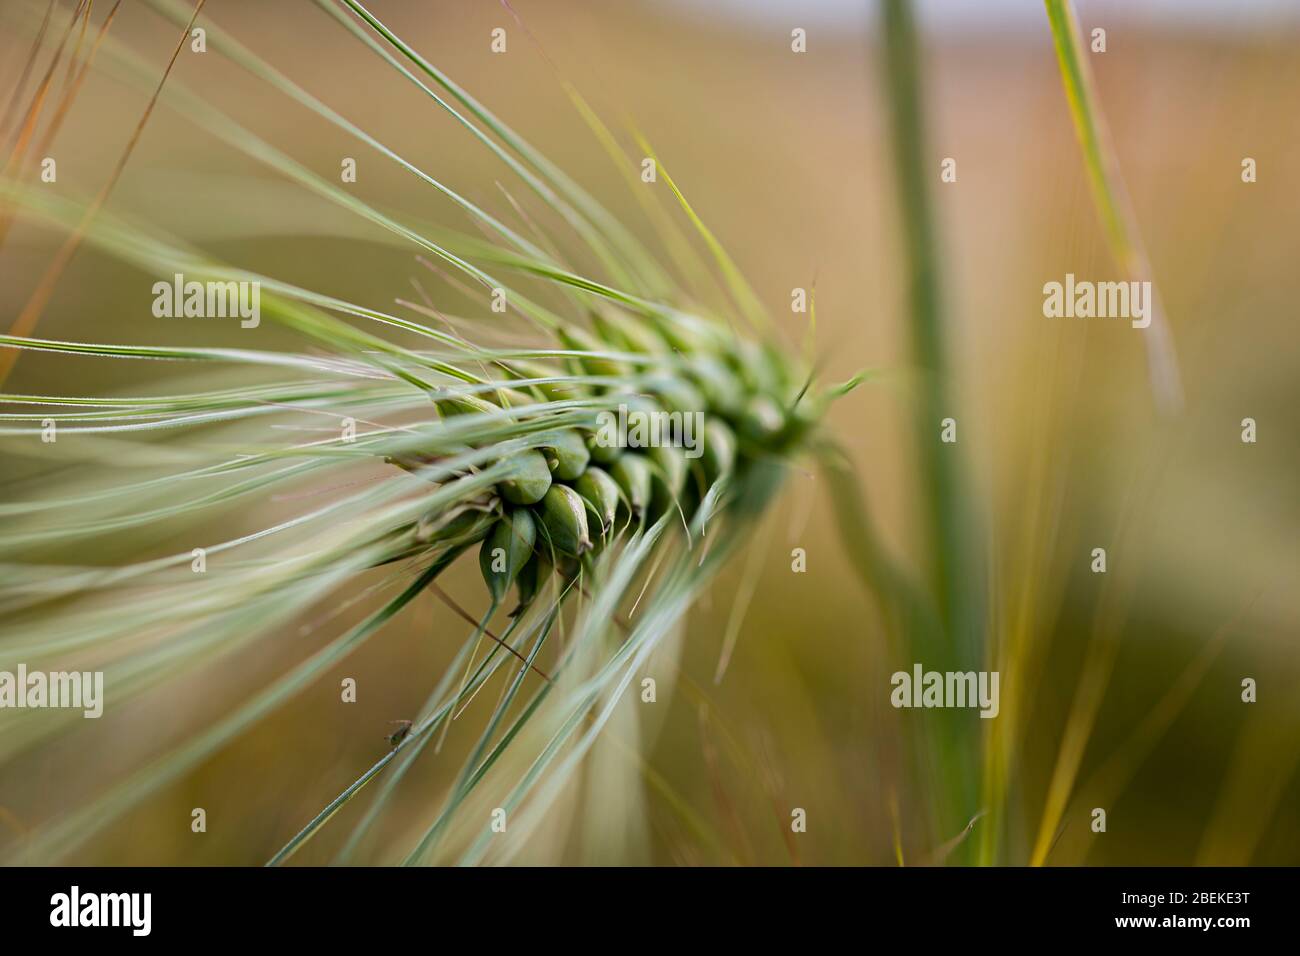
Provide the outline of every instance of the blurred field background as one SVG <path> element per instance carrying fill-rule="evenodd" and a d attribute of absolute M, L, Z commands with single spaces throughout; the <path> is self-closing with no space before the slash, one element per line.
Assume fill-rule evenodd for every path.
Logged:
<path fill-rule="evenodd" d="M 967 837 L 972 861 L 1029 862 L 1080 677 L 1115 654 L 1048 864 L 1300 864 L 1300 598 L 1297 583 L 1297 226 L 1300 222 L 1300 25 L 1296 18 L 1136 17 L 1129 4 L 1078 4 L 1081 26 L 1107 28 L 1109 51 L 1090 60 L 1175 339 L 1186 398 L 1182 415 L 1164 419 L 1153 409 L 1140 335 L 1123 321 L 1044 319 L 1041 286 L 1064 277 L 1119 279 L 1094 211 L 1040 4 L 945 22 L 941 4 L 926 8 L 924 77 L 957 419 L 986 566 L 970 569 L 988 604 L 987 635 L 1002 650 L 1002 717 L 973 723 L 1011 756 L 1006 790 Z M 695 3 L 511 0 L 536 44 L 496 2 L 374 3 L 374 12 L 648 237 L 636 200 L 563 96 L 560 78 L 571 80 L 614 127 L 632 119 L 756 287 L 794 349 L 807 321 L 789 310 L 791 288 L 816 286 L 817 348 L 830 381 L 869 366 L 879 374 L 833 408 L 830 423 L 850 448 L 879 530 L 907 564 L 923 567 L 915 452 L 915 434 L 900 233 L 873 3 L 844 19 L 807 15 L 808 54 L 791 55 L 788 32 L 806 18 L 777 9 L 752 17 Z M 528 862 L 660 864 L 888 864 L 931 860 L 940 843 L 919 809 L 942 780 L 907 771 L 903 742 L 929 714 L 889 708 L 889 674 L 912 666 L 887 652 L 878 608 L 845 561 L 821 476 L 795 472 L 775 514 L 684 627 L 682 678 L 661 675 L 656 734 L 629 794 L 589 795 L 527 852 Z M 78 864 L 259 864 L 384 751 L 389 721 L 414 715 L 465 624 L 432 598 L 420 600 L 332 675 L 77 853 Z M 412 296 L 413 256 L 259 167 L 168 108 L 165 93 L 108 207 L 182 236 L 236 263 L 380 308 Z M 489 210 L 510 217 L 499 164 L 310 4 L 212 0 L 203 12 L 323 100 Z M 222 713 L 305 652 L 289 632 L 4 764 L 0 779 L 0 847 L 13 853 L 27 829 Z M 213 53 L 181 56 L 175 77 L 331 178 L 342 156 L 359 156 L 358 193 L 421 221 L 461 224 L 447 202 Z M 281 331 L 153 318 L 148 279 L 85 248 L 79 252 L 35 335 L 67 340 L 272 347 Z M 147 97 L 101 69 L 94 71 L 54 146 L 61 186 L 92 196 L 129 137 Z M 4 390 L 141 393 L 153 384 L 198 388 L 185 367 L 23 354 Z M 453 725 L 443 755 L 420 759 L 360 862 L 389 862 L 441 796 L 458 750 L 473 739 Z M 0 250 L 0 314 L 11 323 L 56 247 L 53 233 L 24 223 Z M 162 69 L 179 33 L 140 5 L 126 3 L 111 33 Z M 44 5 L 5 2 L 0 40 L 0 91 L 13 88 Z M 50 463 L 5 442 L 3 495 L 23 495 Z M 753 600 L 724 679 L 713 680 L 736 591 L 753 588 Z M 356 802 L 294 861 L 328 863 L 365 801 Z M 279 521 L 299 503 L 267 500 L 229 517 L 222 534 Z M 484 598 L 470 560 L 444 586 L 476 615 Z M 89 560 L 191 546 L 141 535 Z M 338 680 L 358 678 L 359 702 L 339 705 Z M 1108 548 L 1108 575 L 1088 573 L 1091 548 Z M 489 32 L 506 26 L 508 54 L 489 53 Z M 789 833 L 790 808 L 807 809 L 808 833 Z M 939 185 L 941 158 L 957 159 L 958 182 Z M 1108 833 L 1089 832 L 1092 807 L 1107 807 Z M 208 834 L 190 834 L 193 806 L 207 808 Z M 1240 703 L 1241 678 L 1258 680 L 1259 702 Z M 1259 443 L 1240 442 L 1241 418 L 1257 419 Z M 793 547 L 807 549 L 808 573 L 790 573 Z M 1258 160 L 1259 182 L 1240 182 L 1244 156 Z"/>

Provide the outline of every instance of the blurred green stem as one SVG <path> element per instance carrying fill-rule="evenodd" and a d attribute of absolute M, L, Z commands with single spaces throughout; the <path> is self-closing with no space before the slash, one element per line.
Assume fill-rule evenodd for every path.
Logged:
<path fill-rule="evenodd" d="M 911 356 L 921 376 L 914 425 L 918 452 L 929 574 L 946 639 L 939 659 L 919 661 L 929 670 L 969 670 L 983 668 L 981 578 L 972 545 L 958 444 L 940 442 L 940 422 L 945 418 L 962 418 L 949 396 L 944 315 L 934 217 L 929 192 L 930 177 L 938 174 L 938 165 L 929 154 L 925 140 L 919 67 L 920 51 L 912 8 L 908 0 L 881 0 L 887 89 L 908 283 Z M 943 710 L 932 722 L 939 730 L 934 736 L 930 771 L 941 775 L 935 796 L 939 810 L 936 824 L 951 837 L 979 808 L 974 805 L 979 791 L 977 749 L 979 736 L 967 713 Z"/>

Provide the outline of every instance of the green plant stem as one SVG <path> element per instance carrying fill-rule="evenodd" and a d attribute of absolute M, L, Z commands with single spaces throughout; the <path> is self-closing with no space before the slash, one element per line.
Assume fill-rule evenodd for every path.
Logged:
<path fill-rule="evenodd" d="M 908 288 L 911 357 L 921 376 L 914 423 L 918 450 L 930 580 L 947 640 L 940 659 L 920 661 L 929 669 L 977 669 L 984 666 L 980 575 L 973 555 L 958 444 L 939 441 L 941 420 L 961 417 L 949 394 L 944 312 L 935 225 L 928 179 L 938 170 L 926 147 L 919 65 L 920 52 L 913 12 L 907 0 L 882 0 L 884 55 Z M 944 776 L 937 823 L 950 836 L 970 819 L 978 791 L 976 751 L 978 737 L 968 723 L 945 714 L 938 719 L 931 768 Z"/>

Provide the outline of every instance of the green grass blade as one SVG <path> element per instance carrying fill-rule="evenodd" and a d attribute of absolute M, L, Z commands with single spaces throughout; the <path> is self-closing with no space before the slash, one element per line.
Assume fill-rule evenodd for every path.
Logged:
<path fill-rule="evenodd" d="M 1152 323 L 1145 329 L 1149 377 L 1158 404 L 1165 412 L 1177 412 L 1183 403 L 1180 376 L 1171 334 L 1118 163 L 1097 97 L 1084 45 L 1070 0 L 1044 0 L 1063 84 L 1096 207 L 1113 255 L 1131 281 L 1153 281 Z"/>

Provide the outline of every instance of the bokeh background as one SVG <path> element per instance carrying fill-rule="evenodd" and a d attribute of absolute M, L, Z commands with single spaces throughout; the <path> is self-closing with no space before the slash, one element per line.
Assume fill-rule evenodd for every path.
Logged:
<path fill-rule="evenodd" d="M 1029 861 L 1080 681 L 1106 659 L 1099 702 L 1049 864 L 1300 863 L 1300 600 L 1297 593 L 1297 227 L 1300 223 L 1300 19 L 1282 3 L 1077 4 L 1082 27 L 1107 29 L 1108 51 L 1089 59 L 1176 343 L 1186 402 L 1178 416 L 1159 415 L 1151 398 L 1141 337 L 1124 322 L 1044 319 L 1041 285 L 1064 277 L 1119 278 L 1094 210 L 1040 3 L 922 3 L 923 78 L 952 372 L 951 392 L 982 554 L 970 573 L 989 610 L 982 626 L 1001 663 L 1004 713 L 984 742 L 1011 755 L 1006 787 L 971 830 L 966 860 L 1017 864 Z M 805 336 L 807 316 L 790 314 L 790 289 L 816 285 L 816 344 L 828 382 L 870 367 L 874 377 L 833 407 L 829 423 L 849 449 L 880 533 L 905 564 L 925 566 L 916 459 L 916 378 L 908 351 L 905 273 L 875 3 L 511 2 L 516 13 L 484 0 L 423 4 L 374 1 L 380 17 L 648 237 L 636 200 L 565 98 L 560 82 L 570 80 L 616 129 L 634 122 L 755 286 L 792 350 Z M 685 624 L 678 677 L 663 694 L 617 829 L 584 827 L 600 792 L 579 800 L 523 857 L 531 862 L 662 864 L 887 864 L 935 860 L 940 841 L 920 808 L 944 780 L 911 770 L 902 753 L 929 715 L 888 707 L 889 675 L 912 664 L 889 651 L 878 606 L 846 560 L 821 474 L 795 468 L 777 510 Z M 433 600 L 418 602 L 356 656 L 184 779 L 127 814 L 75 857 L 78 863 L 244 864 L 262 862 L 381 753 L 389 721 L 413 715 L 465 625 Z M 412 293 L 413 255 L 261 168 L 169 106 L 165 93 L 109 205 L 243 265 L 379 308 Z M 204 13 L 327 103 L 488 210 L 510 216 L 499 164 L 311 4 L 211 0 Z M 0 767 L 0 847 L 19 858 L 25 832 L 221 714 L 305 653 L 286 635 L 265 641 Z M 149 315 L 148 280 L 85 247 L 64 278 L 37 335 L 95 341 L 248 345 L 235 326 L 184 327 Z M 329 176 L 360 146 L 213 53 L 181 56 L 175 76 L 258 133 Z M 97 67 L 54 145 L 61 184 L 92 196 L 129 137 L 148 96 Z M 190 389 L 197 379 L 172 367 L 24 355 L 6 391 Z M 359 862 L 388 862 L 428 817 L 473 735 L 451 730 L 443 754 L 419 762 Z M 359 192 L 417 221 L 462 224 L 449 204 L 376 156 L 361 161 Z M 54 233 L 23 224 L 0 251 L 0 314 L 11 323 L 57 245 Z M 126 3 L 111 33 L 161 70 L 178 32 L 141 4 Z M 0 45 L 0 90 L 11 90 L 45 5 L 5 0 Z M 42 465 L 6 442 L 4 496 L 26 494 Z M 753 599 L 724 679 L 714 682 L 724 632 L 738 593 Z M 272 499 L 228 517 L 225 531 L 280 521 L 297 503 Z M 445 586 L 476 614 L 484 598 L 476 567 L 466 561 Z M 361 800 L 295 860 L 328 863 Z M 99 556 L 173 552 L 178 543 L 144 532 Z M 337 703 L 341 676 L 365 688 L 355 706 Z M 1108 548 L 1108 574 L 1089 573 L 1091 548 Z M 808 833 L 789 834 L 790 807 L 807 809 Z M 190 834 L 192 806 L 208 809 L 209 833 Z M 791 28 L 808 29 L 808 53 L 790 54 Z M 1089 831 L 1092 807 L 1108 808 L 1108 833 Z M 507 28 L 508 54 L 490 53 L 489 32 Z M 943 157 L 957 159 L 958 182 L 939 184 Z M 1240 702 L 1242 678 L 1258 680 L 1258 703 Z M 1241 443 L 1241 418 L 1258 421 L 1258 443 Z M 807 550 L 808 573 L 790 573 L 793 547 Z M 1245 156 L 1258 160 L 1258 183 L 1240 181 Z M 273 347 L 281 333 L 264 325 L 257 347 Z"/>

